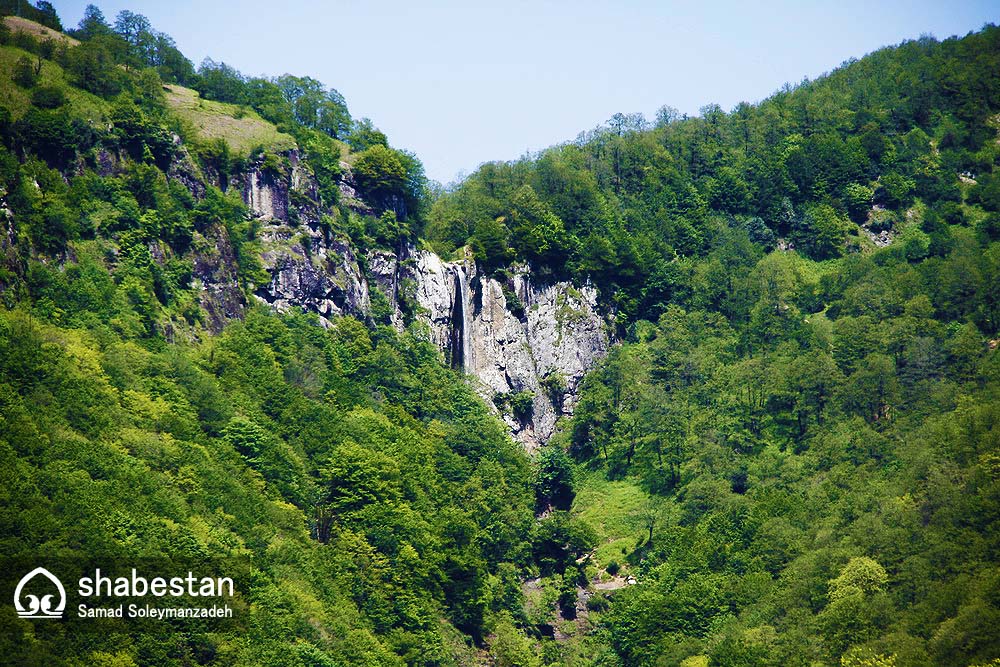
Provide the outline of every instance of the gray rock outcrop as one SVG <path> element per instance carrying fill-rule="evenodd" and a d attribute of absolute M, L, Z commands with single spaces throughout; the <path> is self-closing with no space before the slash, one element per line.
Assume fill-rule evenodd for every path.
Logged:
<path fill-rule="evenodd" d="M 610 343 L 609 328 L 597 308 L 597 291 L 591 287 L 576 287 L 566 282 L 536 283 L 525 267 L 503 282 L 479 273 L 471 257 L 447 263 L 430 251 L 406 248 L 397 253 L 376 250 L 360 261 L 350 243 L 324 225 L 312 176 L 300 166 L 297 153 L 287 154 L 285 172 L 266 171 L 257 164 L 230 185 L 239 189 L 247 206 L 259 220 L 263 264 L 271 279 L 255 289 L 255 297 L 281 312 L 297 307 L 316 314 L 326 326 L 336 316 L 351 315 L 368 320 L 372 315 L 373 290 L 378 289 L 389 303 L 391 323 L 401 330 L 416 322 L 452 366 L 468 373 L 481 395 L 496 406 L 514 436 L 530 450 L 549 440 L 560 417 L 572 413 L 581 379 L 607 353 Z M 348 177 L 341 186 L 344 199 L 359 202 Z M 363 201 L 353 208 L 363 213 Z"/>
<path fill-rule="evenodd" d="M 412 319 L 426 323 L 430 338 L 455 368 L 461 368 L 473 378 L 480 393 L 497 406 L 514 436 L 530 450 L 548 441 L 560 416 L 572 414 L 580 380 L 607 353 L 610 343 L 609 328 L 597 308 L 597 290 L 591 287 L 577 288 L 566 282 L 534 284 L 527 270 L 516 271 L 508 284 L 479 274 L 472 259 L 446 263 L 432 253 L 418 250 L 401 261 L 391 253 L 378 253 L 368 261 L 372 279 L 393 303 L 397 327 L 405 324 L 403 311 L 413 311 Z"/>
<path fill-rule="evenodd" d="M 261 226 L 258 236 L 261 242 L 263 267 L 270 275 L 270 282 L 257 286 L 254 296 L 282 312 L 296 307 L 318 314 L 325 325 L 332 317 L 349 314 L 363 316 L 370 311 L 367 283 L 350 243 L 332 232 L 324 223 L 319 204 L 318 188 L 310 172 L 303 168 L 298 151 L 292 150 L 282 155 L 283 164 L 280 170 L 266 168 L 261 159 L 229 184 L 238 190 L 252 215 L 259 219 Z"/>
<path fill-rule="evenodd" d="M 263 251 L 261 256 L 266 270 L 271 274 L 270 282 L 257 288 L 255 295 L 282 313 L 293 307 L 320 314 L 321 322 L 326 323 L 333 317 L 347 314 L 363 316 L 369 312 L 370 306 L 367 284 L 350 244 L 344 240 L 324 234 L 322 229 L 306 225 L 294 229 L 276 223 L 262 229 Z"/>

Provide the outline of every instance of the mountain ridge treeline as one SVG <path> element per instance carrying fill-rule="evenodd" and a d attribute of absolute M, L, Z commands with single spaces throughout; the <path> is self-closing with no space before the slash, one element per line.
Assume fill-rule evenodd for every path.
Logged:
<path fill-rule="evenodd" d="M 662 108 L 652 129 L 640 114 L 617 114 L 604 126 L 580 136 L 579 140 L 541 152 L 536 158 L 486 164 L 434 203 L 424 235 L 443 253 L 469 242 L 486 265 L 501 269 L 513 261 L 529 262 L 536 270 L 594 282 L 625 320 L 652 319 L 676 296 L 674 282 L 691 283 L 690 262 L 710 251 L 721 226 L 745 229 L 753 243 L 768 252 L 781 240 L 814 260 L 833 258 L 870 246 L 859 227 L 878 233 L 906 227 L 903 215 L 917 196 L 933 210 L 920 229 L 934 240 L 941 223 L 978 226 L 991 237 L 996 235 L 995 203 L 991 203 L 1000 88 L 995 77 L 1000 31 L 989 25 L 980 32 L 939 42 L 928 37 L 881 49 L 813 81 L 782 90 L 756 105 L 741 103 L 730 113 L 708 104 L 697 118 L 683 118 L 675 109 Z M 974 202 L 987 197 L 985 219 L 967 219 L 965 188 Z M 983 175 L 983 182 L 969 189 L 959 180 L 962 175 Z"/>

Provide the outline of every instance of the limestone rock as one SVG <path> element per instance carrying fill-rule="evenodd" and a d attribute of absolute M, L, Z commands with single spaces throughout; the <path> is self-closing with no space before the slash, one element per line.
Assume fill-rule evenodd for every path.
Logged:
<path fill-rule="evenodd" d="M 558 417 L 571 414 L 581 379 L 607 353 L 610 343 L 609 328 L 597 308 L 597 291 L 591 287 L 577 288 L 566 282 L 535 284 L 525 268 L 514 273 L 510 286 L 478 274 L 472 259 L 446 263 L 432 253 L 418 250 L 402 260 L 389 253 L 375 253 L 367 258 L 373 280 L 393 303 L 397 327 L 405 324 L 403 309 L 415 311 L 412 317 L 426 324 L 431 341 L 439 347 L 451 364 L 472 376 L 481 395 L 488 400 L 529 391 L 532 397 L 531 410 L 519 415 L 508 409 L 501 412 L 512 433 L 529 449 L 535 449 L 553 434 Z"/>
<path fill-rule="evenodd" d="M 197 199 L 203 198 L 205 191 L 205 187 L 199 176 L 199 171 L 186 147 L 182 142 L 179 135 L 173 134 L 174 151 L 167 172 L 167 176 L 170 180 L 180 182 Z M 110 158 L 104 150 L 98 156 L 99 172 L 103 175 L 111 170 L 112 166 Z"/>
<path fill-rule="evenodd" d="M 348 315 L 371 319 L 373 290 L 378 289 L 389 301 L 391 323 L 400 330 L 416 322 L 452 366 L 468 372 L 481 396 L 495 404 L 514 436 L 530 450 L 549 440 L 559 418 L 572 412 L 581 378 L 607 353 L 611 340 L 609 327 L 597 307 L 597 290 L 564 282 L 537 283 L 525 266 L 503 282 L 479 273 L 471 256 L 447 263 L 431 252 L 404 247 L 400 252 L 372 251 L 361 262 L 348 241 L 332 233 L 324 223 L 316 182 L 294 149 L 281 155 L 281 169 L 259 160 L 227 184 L 240 192 L 252 215 L 259 220 L 263 264 L 271 279 L 254 290 L 255 297 L 282 312 L 296 308 L 317 314 L 326 326 L 335 316 Z M 205 303 L 214 320 L 243 313 L 235 276 L 225 275 L 208 259 L 225 255 L 226 248 L 218 247 L 196 267 L 196 275 L 202 282 L 206 294 Z M 371 210 L 359 199 L 346 164 L 340 186 L 343 202 L 363 215 Z"/>
<path fill-rule="evenodd" d="M 229 321 L 243 317 L 246 305 L 236 272 L 237 264 L 235 254 L 224 229 L 216 226 L 207 230 L 204 236 L 196 235 L 194 244 L 195 248 L 192 276 L 197 286 L 201 288 L 200 302 L 209 317 L 208 327 L 218 333 Z"/>
<path fill-rule="evenodd" d="M 318 314 L 324 324 L 328 324 L 331 317 L 343 315 L 367 316 L 370 310 L 368 286 L 351 246 L 346 240 L 331 235 L 321 228 L 303 225 L 295 229 L 277 223 L 261 230 L 263 246 L 262 258 L 265 268 L 271 275 L 270 282 L 257 288 L 254 295 L 282 313 L 294 307 Z"/>

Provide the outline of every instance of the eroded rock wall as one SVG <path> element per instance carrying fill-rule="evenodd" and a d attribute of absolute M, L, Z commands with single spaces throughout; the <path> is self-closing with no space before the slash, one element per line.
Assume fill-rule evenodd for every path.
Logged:
<path fill-rule="evenodd" d="M 531 450 L 549 440 L 559 416 L 571 414 L 581 379 L 607 353 L 610 343 L 609 328 L 597 308 L 597 291 L 590 287 L 577 288 L 566 282 L 535 284 L 526 270 L 516 272 L 509 284 L 479 274 L 472 259 L 446 263 L 431 252 L 417 251 L 402 260 L 388 253 L 379 253 L 368 261 L 373 280 L 393 303 L 397 326 L 404 325 L 403 310 L 414 310 L 413 318 L 426 324 L 431 338 L 455 367 L 461 368 L 473 377 L 482 396 L 496 403 L 513 434 Z M 517 393 L 530 393 L 530 409 L 515 409 Z"/>
<path fill-rule="evenodd" d="M 318 207 L 315 184 L 294 153 L 288 157 L 286 173 L 265 172 L 259 164 L 230 185 L 238 188 L 252 213 L 259 219 L 263 264 L 271 279 L 257 288 L 254 296 L 281 312 L 297 307 L 317 314 L 326 325 L 336 316 L 351 315 L 368 320 L 372 314 L 373 290 L 378 289 L 390 303 L 392 323 L 400 330 L 417 321 L 448 362 L 470 374 L 481 396 L 494 403 L 513 433 L 530 451 L 549 439 L 560 416 L 572 413 L 581 379 L 609 351 L 609 328 L 597 308 L 597 290 L 564 282 L 536 283 L 526 269 L 518 270 L 505 282 L 479 274 L 471 257 L 447 263 L 431 252 L 406 248 L 401 252 L 375 251 L 360 259 L 349 242 L 326 229 Z M 356 196 L 348 181 L 344 195 Z"/>
<path fill-rule="evenodd" d="M 370 310 L 367 282 L 353 249 L 347 240 L 333 233 L 324 224 L 319 202 L 318 189 L 312 175 L 302 166 L 298 152 L 293 150 L 284 154 L 283 168 L 278 171 L 266 169 L 263 164 L 253 164 L 248 171 L 230 184 L 240 192 L 244 202 L 261 225 L 258 235 L 261 242 L 263 267 L 270 275 L 270 281 L 255 289 L 255 296 L 281 312 L 297 307 L 318 314 L 324 323 L 329 323 L 330 318 L 348 314 L 364 317 Z"/>

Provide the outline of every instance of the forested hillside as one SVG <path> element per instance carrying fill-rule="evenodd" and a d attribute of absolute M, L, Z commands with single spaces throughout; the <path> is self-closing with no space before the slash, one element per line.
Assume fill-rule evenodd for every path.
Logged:
<path fill-rule="evenodd" d="M 231 182 L 252 170 L 287 173 L 296 157 L 316 185 L 310 200 L 299 196 L 289 207 L 320 219 L 332 238 L 351 232 L 357 245 L 397 242 L 399 220 L 416 219 L 403 179 L 422 189 L 419 163 L 394 150 L 368 123 L 353 123 L 340 96 L 309 78 L 254 79 L 254 106 L 200 99 L 190 83 L 211 97 L 212 65 L 200 73 L 140 15 L 123 11 L 112 26 L 92 7 L 72 39 L 11 16 L 0 28 L 2 233 L 0 340 L 0 556 L 5 564 L 83 559 L 125 564 L 161 557 L 223 564 L 233 559 L 252 563 L 251 580 L 238 580 L 239 625 L 225 632 L 190 626 L 166 635 L 140 632 L 125 622 L 104 633 L 73 633 L 58 623 L 36 626 L 3 604 L 0 652 L 3 664 L 144 665 L 380 665 L 469 663 L 502 610 L 518 610 L 519 571 L 530 566 L 534 539 L 532 472 L 528 459 L 485 405 L 431 344 L 372 319 L 339 318 L 329 329 L 305 314 L 280 317 L 253 302 L 252 289 L 262 281 L 258 225 Z M 339 176 L 345 159 L 354 164 L 360 200 L 340 206 Z M 389 171 L 386 182 L 366 179 L 366 159 Z"/>
<path fill-rule="evenodd" d="M 782 90 L 758 105 L 741 104 L 730 113 L 710 104 L 694 119 L 664 107 L 652 125 L 636 114 L 618 114 L 604 126 L 525 161 L 487 164 L 433 204 L 426 232 L 442 253 L 469 242 L 485 267 L 501 275 L 511 263 L 528 262 L 535 271 L 595 284 L 626 339 L 588 378 L 573 417 L 551 445 L 575 459 L 583 492 L 572 508 L 603 528 L 593 563 L 613 574 L 621 567 L 638 579 L 607 602 L 590 600 L 599 633 L 625 665 L 799 665 L 822 664 L 964 665 L 985 663 L 1000 656 L 998 580 L 1000 401 L 1000 200 L 996 199 L 1000 159 L 1000 29 L 990 27 L 961 39 L 912 41 L 847 63 L 820 79 Z"/>
<path fill-rule="evenodd" d="M 513 163 L 488 163 L 448 190 L 427 182 L 418 156 L 395 147 L 368 119 L 353 119 L 341 94 L 309 76 L 253 77 L 210 59 L 196 67 L 140 14 L 124 10 L 111 21 L 92 5 L 77 28 L 66 31 L 51 3 L 0 2 L 0 73 L 0 561 L 96 559 L 123 564 L 154 557 L 251 564 L 238 589 L 238 627 L 187 626 L 153 635 L 123 621 L 100 633 L 18 618 L 9 604 L 0 607 L 0 660 L 19 665 L 715 665 L 970 666 L 1000 661 L 1000 107 L 1000 29 L 990 25 L 961 39 L 907 41 L 728 112 L 712 104 L 690 119 L 665 106 L 653 122 L 625 113 L 570 142 Z M 499 282 L 494 303 L 522 322 L 539 305 L 520 301 L 517 276 L 568 285 L 553 297 L 555 346 L 570 344 L 571 294 L 593 293 L 617 343 L 572 395 L 556 373 L 540 380 L 562 420 L 547 445 L 531 457 L 512 440 L 498 410 L 520 419 L 533 408 L 530 392 L 482 398 L 483 390 L 434 344 L 402 267 L 412 266 L 414 247 L 469 259 L 481 280 L 460 287 L 482 308 L 485 279 Z M 281 314 L 266 288 L 282 281 L 279 250 L 332 285 L 321 317 L 296 283 Z M 377 263 L 392 265 L 392 289 L 378 289 Z"/>
<path fill-rule="evenodd" d="M 870 252 L 898 237 L 909 261 L 948 256 L 955 228 L 967 228 L 986 244 L 998 237 L 993 171 L 996 159 L 1000 81 L 996 76 L 1000 32 L 991 27 L 965 38 L 938 43 L 929 37 L 878 51 L 814 81 L 783 89 L 758 105 L 740 104 L 731 113 L 707 104 L 698 118 L 683 118 L 670 107 L 662 108 L 652 126 L 639 114 L 617 114 L 605 125 L 527 161 L 485 164 L 458 187 L 435 201 L 425 235 L 443 252 L 470 242 L 485 265 L 500 270 L 514 261 L 528 261 L 538 270 L 595 282 L 627 325 L 637 319 L 656 320 L 670 304 L 698 303 L 721 309 L 738 276 L 738 263 L 753 265 L 753 253 L 794 248 L 798 255 L 817 261 Z M 997 331 L 996 312 L 977 314 L 985 333 Z M 977 283 L 968 289 L 981 300 L 990 297 Z M 965 315 L 982 306 L 975 298 L 966 303 Z"/>

